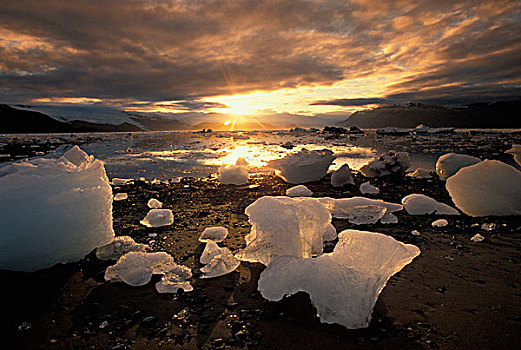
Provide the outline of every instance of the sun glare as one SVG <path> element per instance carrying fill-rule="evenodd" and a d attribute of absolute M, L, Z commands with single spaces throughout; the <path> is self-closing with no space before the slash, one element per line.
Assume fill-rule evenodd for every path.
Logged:
<path fill-rule="evenodd" d="M 231 120 L 228 120 L 224 122 L 225 127 L 226 126 L 229 126 L 231 124 Z"/>

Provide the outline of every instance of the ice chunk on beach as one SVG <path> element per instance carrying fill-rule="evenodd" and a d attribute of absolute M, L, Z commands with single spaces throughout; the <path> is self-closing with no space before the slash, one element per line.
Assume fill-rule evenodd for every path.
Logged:
<path fill-rule="evenodd" d="M 448 225 L 448 221 L 444 219 L 440 219 L 435 221 L 430 224 L 434 227 L 444 227 Z"/>
<path fill-rule="evenodd" d="M 304 257 L 310 257 L 314 254 L 321 254 L 323 250 L 323 234 L 331 220 L 331 216 L 327 209 L 316 199 L 303 197 L 299 198 L 265 196 L 257 200 L 246 208 L 245 212 L 249 217 L 252 228 L 248 236 L 250 243 L 242 250 L 237 253 L 236 257 L 240 260 L 252 262 L 258 262 L 267 265 L 278 256 L 289 255 Z"/>
<path fill-rule="evenodd" d="M 2 214 L 0 218 L 0 269 L 32 271 L 62 263 L 78 261 L 95 248 L 110 243 L 114 237 L 112 226 L 112 191 L 102 162 L 89 156 L 75 145 L 58 159 L 35 158 L 24 162 L 17 162 L 0 168 L 0 206 Z"/>
<path fill-rule="evenodd" d="M 432 178 L 432 176 L 429 171 L 429 170 L 422 168 L 417 168 L 412 172 L 407 174 L 406 176 L 409 177 L 416 179 L 425 179 Z"/>
<path fill-rule="evenodd" d="M 379 189 L 376 187 L 370 184 L 370 182 L 365 182 L 361 184 L 359 188 L 361 193 L 364 194 L 377 194 L 379 193 Z"/>
<path fill-rule="evenodd" d="M 208 264 L 200 269 L 203 274 L 200 278 L 212 278 L 222 276 L 234 271 L 240 264 L 240 261 L 232 255 L 228 248 L 223 248 L 223 252 L 214 256 Z"/>
<path fill-rule="evenodd" d="M 158 227 L 171 225 L 174 221 L 174 217 L 172 211 L 169 209 L 153 209 L 149 211 L 144 219 L 140 221 L 141 224 L 148 227 Z"/>
<path fill-rule="evenodd" d="M 114 196 L 113 200 L 115 201 L 119 201 L 128 199 L 128 194 L 126 193 L 118 193 L 115 195 Z"/>
<path fill-rule="evenodd" d="M 208 264 L 212 259 L 214 257 L 217 255 L 225 253 L 225 251 L 229 249 L 224 247 L 223 248 L 219 247 L 216 242 L 210 240 L 206 242 L 206 244 L 205 248 L 203 251 L 200 258 L 200 263 L 203 264 Z"/>
<path fill-rule="evenodd" d="M 409 155 L 407 152 L 398 152 L 391 150 L 388 152 L 380 155 L 376 158 L 367 164 L 361 167 L 359 171 L 366 177 L 380 177 L 389 175 L 394 174 L 402 174 L 410 167 L 411 163 Z"/>
<path fill-rule="evenodd" d="M 104 260 L 118 260 L 120 257 L 129 252 L 143 252 L 148 249 L 148 245 L 144 244 L 136 243 L 131 237 L 127 236 L 118 236 L 110 243 L 101 247 L 97 248 L 96 253 L 97 258 Z"/>
<path fill-rule="evenodd" d="M 263 297 L 271 301 L 279 301 L 286 295 L 292 295 L 300 291 L 308 293 L 322 323 L 338 323 L 350 329 L 364 328 L 369 325 L 373 308 L 380 293 L 390 277 L 399 271 L 421 253 L 416 246 L 399 242 L 387 235 L 370 232 L 351 230 L 347 230 L 339 234 L 339 241 L 331 254 L 324 254 L 314 259 L 289 256 L 284 256 L 274 260 L 261 274 L 258 284 L 258 289 Z"/>
<path fill-rule="evenodd" d="M 313 193 L 310 189 L 303 185 L 299 185 L 290 188 L 286 191 L 286 195 L 290 197 L 309 197 L 313 195 Z"/>
<path fill-rule="evenodd" d="M 505 153 L 513 155 L 516 162 L 518 164 L 521 166 L 521 145 L 515 144 L 513 144 L 511 149 L 507 150 Z"/>
<path fill-rule="evenodd" d="M 113 185 L 118 186 L 125 185 L 133 181 L 133 179 L 115 178 L 113 178 L 111 182 Z"/>
<path fill-rule="evenodd" d="M 405 209 L 409 215 L 428 215 L 432 214 L 439 215 L 459 215 L 458 211 L 447 204 L 441 203 L 430 197 L 422 194 L 410 194 L 402 199 L 402 203 Z"/>
<path fill-rule="evenodd" d="M 481 242 L 486 238 L 479 233 L 475 235 L 470 239 L 471 241 L 476 243 Z"/>
<path fill-rule="evenodd" d="M 330 241 L 334 241 L 338 237 L 337 232 L 335 227 L 334 227 L 331 223 L 327 225 L 325 230 L 323 234 L 323 241 L 325 242 Z"/>
<path fill-rule="evenodd" d="M 521 215 L 521 171 L 505 163 L 495 160 L 485 160 L 485 161 L 466 167 L 460 170 L 454 175 L 447 179 L 446 187 L 456 207 L 468 215 L 473 216 L 490 216 Z"/>
<path fill-rule="evenodd" d="M 248 182 L 249 176 L 247 169 L 243 166 L 233 165 L 227 165 L 219 168 L 217 177 L 222 184 L 244 185 Z"/>
<path fill-rule="evenodd" d="M 199 239 L 200 242 L 209 242 L 207 241 L 222 242 L 228 235 L 228 231 L 229 230 L 224 227 L 218 226 L 214 227 L 210 227 L 205 229 L 200 236 Z"/>
<path fill-rule="evenodd" d="M 331 175 L 331 183 L 333 187 L 341 187 L 347 184 L 352 184 L 353 186 L 354 182 L 351 171 L 348 164 L 343 164 L 338 170 L 334 171 Z"/>
<path fill-rule="evenodd" d="M 481 162 L 479 158 L 463 154 L 452 153 L 448 153 L 439 157 L 436 163 L 436 172 L 441 180 L 445 180 L 456 173 L 462 168 Z"/>
<path fill-rule="evenodd" d="M 238 157 L 235 163 L 236 166 L 241 166 L 245 167 L 249 165 L 249 164 L 244 157 Z"/>
<path fill-rule="evenodd" d="M 171 256 L 164 252 L 147 253 L 143 252 L 130 252 L 120 257 L 116 264 L 108 267 L 105 272 L 105 280 L 112 282 L 124 282 L 132 286 L 141 286 L 147 284 L 151 279 L 153 274 L 162 274 L 169 271 L 177 266 Z"/>
<path fill-rule="evenodd" d="M 398 223 L 398 217 L 397 217 L 393 214 L 389 212 L 386 212 L 384 216 L 380 219 L 380 223 L 385 224 L 394 224 Z"/>
<path fill-rule="evenodd" d="M 147 202 L 147 206 L 152 209 L 158 209 L 162 208 L 162 203 L 156 199 L 151 199 Z"/>
<path fill-rule="evenodd" d="M 384 200 L 371 199 L 363 197 L 357 197 L 336 199 L 328 197 L 317 198 L 331 213 L 333 217 L 341 219 L 347 219 L 354 224 L 367 224 L 376 223 L 379 219 L 390 220 L 392 221 L 387 223 L 395 222 L 394 221 L 395 216 L 386 216 L 389 214 L 403 209 L 403 205 L 392 203 L 382 201 Z"/>
<path fill-rule="evenodd" d="M 188 292 L 193 290 L 193 288 L 188 280 L 192 277 L 192 273 L 189 267 L 175 264 L 170 270 L 164 273 L 160 281 L 155 284 L 156 290 L 160 293 L 177 293 L 178 289 L 183 289 L 184 292 Z"/>
<path fill-rule="evenodd" d="M 319 180 L 325 176 L 330 165 L 335 158 L 332 151 L 326 149 L 310 151 L 304 148 L 300 152 L 287 155 L 286 157 L 268 162 L 267 166 L 276 170 L 276 174 L 288 183 L 297 184 L 310 182 Z"/>

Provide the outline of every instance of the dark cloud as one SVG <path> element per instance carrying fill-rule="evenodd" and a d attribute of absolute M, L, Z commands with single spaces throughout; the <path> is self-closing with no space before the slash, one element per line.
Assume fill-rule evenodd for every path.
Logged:
<path fill-rule="evenodd" d="M 384 1 L 368 0 L 336 1 L 278 0 L 255 1 L 151 0 L 73 1 L 3 0 L 0 6 L 0 99 L 7 102 L 25 102 L 34 98 L 81 97 L 128 101 L 184 101 L 173 107 L 190 111 L 202 110 L 213 107 L 195 101 L 201 97 L 306 86 L 329 85 L 356 78 L 395 75 L 397 80 L 383 91 L 391 99 L 409 96 L 420 99 L 441 98 L 456 93 L 479 96 L 512 93 L 521 82 L 520 35 L 520 1 L 484 0 L 420 0 Z M 364 99 L 343 99 L 334 101 L 317 101 L 315 105 L 361 106 Z"/>
<path fill-rule="evenodd" d="M 347 107 L 360 106 L 364 106 L 376 104 L 384 104 L 390 102 L 386 99 L 382 98 L 361 98 L 349 99 L 337 99 L 317 101 L 310 104 L 311 105 L 321 105 L 342 106 Z"/>

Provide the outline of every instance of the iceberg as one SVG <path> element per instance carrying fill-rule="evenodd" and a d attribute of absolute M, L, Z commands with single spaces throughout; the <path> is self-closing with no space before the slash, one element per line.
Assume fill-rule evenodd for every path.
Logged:
<path fill-rule="evenodd" d="M 428 215 L 432 214 L 439 215 L 459 215 L 458 211 L 447 204 L 441 203 L 430 197 L 422 194 L 410 194 L 402 199 L 402 203 L 405 209 L 409 215 Z"/>
<path fill-rule="evenodd" d="M 249 216 L 249 220 L 252 225 L 251 231 L 246 238 L 248 245 L 235 256 L 240 260 L 252 262 L 259 262 L 267 266 L 274 259 L 279 256 L 288 255 L 303 257 L 310 257 L 314 254 L 321 254 L 323 250 L 323 235 L 328 225 L 331 221 L 331 216 L 329 212 L 317 199 L 304 197 L 298 198 L 265 196 L 257 200 L 246 208 L 245 213 Z"/>
<path fill-rule="evenodd" d="M 129 252 L 142 252 L 146 251 L 149 247 L 145 244 L 136 243 L 131 237 L 127 236 L 118 236 L 110 243 L 106 245 L 96 248 L 96 254 L 97 258 L 101 260 L 118 260 L 120 257 Z"/>
<path fill-rule="evenodd" d="M 345 230 L 338 235 L 339 241 L 332 253 L 322 255 L 316 258 L 306 258 L 291 256 L 284 256 L 276 259 L 262 272 L 258 284 L 258 289 L 264 298 L 271 301 L 279 301 L 286 295 L 292 295 L 300 291 L 308 293 L 322 323 L 338 323 L 349 329 L 363 328 L 369 325 L 373 308 L 379 295 L 390 277 L 398 272 L 420 254 L 420 250 L 416 246 L 399 242 L 387 235 L 365 231 Z"/>
<path fill-rule="evenodd" d="M 393 174 L 403 174 L 411 165 L 409 154 L 406 152 L 397 152 L 391 149 L 388 153 L 384 153 L 379 156 L 367 164 L 361 167 L 359 171 L 366 177 L 378 177 L 387 176 Z"/>
<path fill-rule="evenodd" d="M 162 208 L 162 203 L 159 201 L 155 199 L 151 199 L 147 202 L 147 206 L 152 209 L 158 209 Z"/>
<path fill-rule="evenodd" d="M 289 188 L 286 192 L 286 195 L 290 197 L 309 197 L 313 195 L 313 192 L 303 185 L 300 185 Z"/>
<path fill-rule="evenodd" d="M 300 152 L 287 155 L 286 157 L 268 162 L 267 166 L 276 170 L 276 174 L 288 183 L 297 184 L 310 182 L 319 180 L 325 176 L 330 165 L 335 158 L 332 151 L 326 149 L 310 151 L 304 148 Z"/>
<path fill-rule="evenodd" d="M 348 164 L 346 163 L 341 166 L 338 170 L 334 171 L 331 175 L 331 185 L 334 187 L 341 187 L 347 184 L 355 185 L 354 184 L 354 182 L 351 171 Z"/>
<path fill-rule="evenodd" d="M 521 171 L 505 163 L 495 160 L 486 160 L 479 163 L 463 168 L 454 175 L 447 179 L 446 188 L 450 195 L 456 207 L 468 215 L 473 216 L 494 216 L 521 215 Z"/>
<path fill-rule="evenodd" d="M 169 209 L 151 209 L 143 220 L 140 221 L 141 224 L 148 227 L 158 227 L 171 225 L 174 221 L 174 217 L 172 211 Z"/>
<path fill-rule="evenodd" d="M 220 226 L 216 226 L 218 227 L 210 227 L 205 229 L 200 236 L 199 239 L 200 242 L 209 242 L 207 241 L 222 242 L 228 235 L 228 229 L 225 228 Z"/>
<path fill-rule="evenodd" d="M 114 239 L 112 224 L 112 190 L 102 162 L 82 151 L 78 146 L 74 146 L 57 159 L 37 158 L 0 167 L 0 206 L 1 210 L 0 223 L 0 268 L 21 271 L 32 271 L 53 266 L 58 263 L 77 262 L 94 249 L 109 243 Z"/>
<path fill-rule="evenodd" d="M 361 193 L 364 194 L 377 194 L 379 193 L 379 189 L 376 187 L 370 184 L 370 182 L 365 182 L 361 184 L 359 188 Z"/>
<path fill-rule="evenodd" d="M 456 173 L 462 168 L 481 162 L 479 158 L 467 155 L 454 153 L 448 153 L 439 157 L 436 163 L 436 172 L 441 180 L 445 180 Z"/>
<path fill-rule="evenodd" d="M 238 165 L 227 165 L 219 168 L 217 177 L 222 184 L 245 185 L 249 179 L 249 175 L 246 167 Z"/>

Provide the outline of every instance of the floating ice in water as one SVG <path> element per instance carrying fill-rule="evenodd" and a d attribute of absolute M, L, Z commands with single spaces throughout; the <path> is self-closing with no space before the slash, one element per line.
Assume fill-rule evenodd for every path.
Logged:
<path fill-rule="evenodd" d="M 446 204 L 439 202 L 432 198 L 422 194 L 410 194 L 402 199 L 402 203 L 405 209 L 409 215 L 427 215 L 431 214 L 440 215 L 459 215 L 459 212 L 455 209 Z"/>
<path fill-rule="evenodd" d="M 445 180 L 456 173 L 462 168 L 481 162 L 479 158 L 463 154 L 448 153 L 439 157 L 436 163 L 436 172 L 441 180 Z"/>
<path fill-rule="evenodd" d="M 303 185 L 300 185 L 289 188 L 286 192 L 286 195 L 290 197 L 309 197 L 313 195 L 313 192 Z"/>
<path fill-rule="evenodd" d="M 353 185 L 355 183 L 354 182 L 351 171 L 348 164 L 346 163 L 341 166 L 338 170 L 334 171 L 331 175 L 331 183 L 333 187 L 340 187 L 349 184 Z"/>
<path fill-rule="evenodd" d="M 334 227 L 331 223 L 327 225 L 325 230 L 323 234 L 323 240 L 324 242 L 329 241 L 334 241 L 338 237 L 337 232 L 335 227 Z"/>
<path fill-rule="evenodd" d="M 164 252 L 149 253 L 141 252 L 130 252 L 120 257 L 116 264 L 108 267 L 105 272 L 105 280 L 112 282 L 124 282 L 132 286 L 141 286 L 147 284 L 151 279 L 153 274 L 162 274 L 169 271 L 177 266 L 171 256 Z"/>
<path fill-rule="evenodd" d="M 325 254 L 313 259 L 288 256 L 284 256 L 274 260 L 261 274 L 258 284 L 258 289 L 263 297 L 271 301 L 279 301 L 286 295 L 292 295 L 300 291 L 308 293 L 321 321 L 325 323 L 338 323 L 350 329 L 368 327 L 373 307 L 381 291 L 389 278 L 400 270 L 420 254 L 420 250 L 415 246 L 399 242 L 389 236 L 377 233 L 352 230 L 345 230 L 338 235 L 339 240 L 332 254 Z"/>
<path fill-rule="evenodd" d="M 377 135 L 378 134 L 385 135 L 406 135 L 410 133 L 410 131 L 409 129 L 393 127 L 386 127 L 384 128 L 380 128 L 376 130 Z"/>
<path fill-rule="evenodd" d="M 430 224 L 434 227 L 444 227 L 448 225 L 448 221 L 444 219 L 440 219 L 435 221 Z"/>
<path fill-rule="evenodd" d="M 416 179 L 425 179 L 432 178 L 432 176 L 429 171 L 429 170 L 422 168 L 417 168 L 412 172 L 407 174 L 406 176 L 409 177 Z"/>
<path fill-rule="evenodd" d="M 334 218 L 347 219 L 352 223 L 357 224 L 368 224 L 375 223 L 380 219 L 385 220 L 381 223 L 393 223 L 397 222 L 397 218 L 389 213 L 404 209 L 402 205 L 393 203 L 385 202 L 382 200 L 371 199 L 363 197 L 357 197 L 336 199 L 328 197 L 317 198 L 331 213 Z"/>
<path fill-rule="evenodd" d="M 110 243 L 101 247 L 97 248 L 96 255 L 99 259 L 104 260 L 118 260 L 120 257 L 129 252 L 143 252 L 148 249 L 148 245 L 144 244 L 136 243 L 131 237 L 127 236 L 118 236 Z"/>
<path fill-rule="evenodd" d="M 158 209 L 162 208 L 162 203 L 159 201 L 155 199 L 150 199 L 147 204 L 148 207 L 154 209 Z"/>
<path fill-rule="evenodd" d="M 517 164 L 521 165 L 521 145 L 514 144 L 511 149 L 507 150 L 505 153 L 511 154 L 514 156 L 514 160 L 515 160 Z"/>
<path fill-rule="evenodd" d="M 222 184 L 244 185 L 248 182 L 249 176 L 247 169 L 243 166 L 233 165 L 227 165 L 219 168 L 217 177 Z"/>
<path fill-rule="evenodd" d="M 200 242 L 209 242 L 207 241 L 222 242 L 228 235 L 228 229 L 225 228 L 220 226 L 215 226 L 217 227 L 210 227 L 205 229 L 200 236 L 199 239 Z"/>
<path fill-rule="evenodd" d="M 200 278 L 212 278 L 222 276 L 227 274 L 233 271 L 240 265 L 240 261 L 232 255 L 228 248 L 223 248 L 223 252 L 214 256 L 208 264 L 199 270 L 204 273 Z"/>
<path fill-rule="evenodd" d="M 252 262 L 258 262 L 267 265 L 278 256 L 289 255 L 304 257 L 310 257 L 314 254 L 321 254 L 323 250 L 323 234 L 331 220 L 331 216 L 327 209 L 315 198 L 306 198 L 274 197 L 266 196 L 257 200 L 246 208 L 245 212 L 249 217 L 252 228 L 246 240 L 250 242 L 245 248 L 237 253 L 236 257 L 240 260 Z"/>
<path fill-rule="evenodd" d="M 153 209 L 149 211 L 144 219 L 140 221 L 141 224 L 148 227 L 158 227 L 170 225 L 174 222 L 174 217 L 172 211 L 169 209 Z"/>
<path fill-rule="evenodd" d="M 118 186 L 125 185 L 133 181 L 133 179 L 114 178 L 113 178 L 111 182 L 113 185 Z"/>
<path fill-rule="evenodd" d="M 325 176 L 330 165 L 335 158 L 332 151 L 326 149 L 310 151 L 304 148 L 300 152 L 287 155 L 286 157 L 268 162 L 267 166 L 276 170 L 277 175 L 281 177 L 286 182 L 294 184 L 305 183 L 319 180 Z"/>
<path fill-rule="evenodd" d="M 57 159 L 36 158 L 26 162 L 18 162 L 0 168 L 0 206 L 2 213 L 0 217 L 0 268 L 21 271 L 32 271 L 62 263 L 78 261 L 95 248 L 111 242 L 114 237 L 112 226 L 112 191 L 102 163 L 89 156 L 78 147 L 74 146 Z"/>
<path fill-rule="evenodd" d="M 365 182 L 361 184 L 359 188 L 361 193 L 364 194 L 377 194 L 379 193 L 379 189 L 376 187 L 370 184 L 370 182 Z"/>
<path fill-rule="evenodd" d="M 458 208 L 466 214 L 472 216 L 486 216 L 521 215 L 521 172 L 511 166 L 499 161 L 493 160 L 487 160 L 464 168 L 460 170 L 454 175 L 447 179 L 446 187 L 453 201 Z"/>
<path fill-rule="evenodd" d="M 124 200 L 128 199 L 128 194 L 126 193 L 118 193 L 115 195 L 114 196 L 113 200 L 116 201 Z"/>
<path fill-rule="evenodd" d="M 471 242 L 472 241 L 477 243 L 482 241 L 486 238 L 480 234 L 477 234 L 475 235 L 471 238 Z"/>
<path fill-rule="evenodd" d="M 380 155 L 369 163 L 361 167 L 359 171 L 366 177 L 378 177 L 385 176 L 393 174 L 399 174 L 403 173 L 410 167 L 411 163 L 409 155 L 407 152 L 397 152 L 391 149 L 388 153 L 384 153 Z"/>
<path fill-rule="evenodd" d="M 484 223 L 481 225 L 481 229 L 485 231 L 489 231 L 489 232 L 494 230 L 496 228 L 496 224 L 494 223 Z"/>
<path fill-rule="evenodd" d="M 160 281 L 156 283 L 155 288 L 160 293 L 177 293 L 178 289 L 183 289 L 184 292 L 188 292 L 194 290 L 189 281 L 192 276 L 191 270 L 188 267 L 176 264 L 168 271 L 164 273 Z"/>

